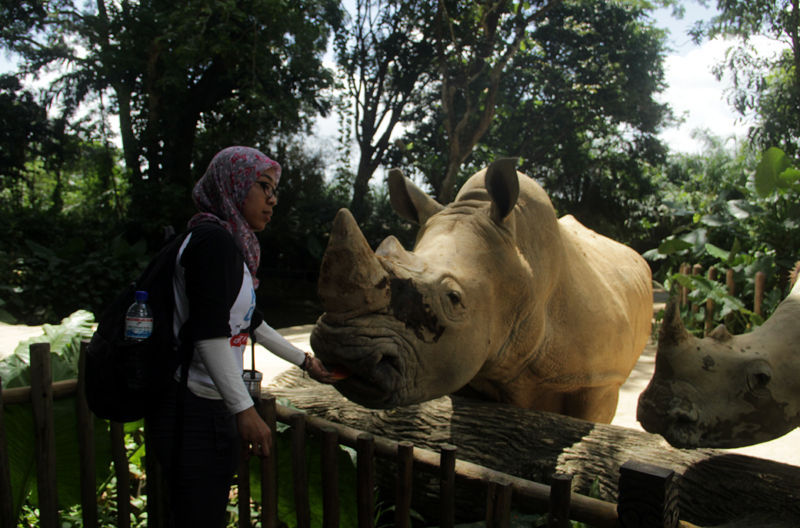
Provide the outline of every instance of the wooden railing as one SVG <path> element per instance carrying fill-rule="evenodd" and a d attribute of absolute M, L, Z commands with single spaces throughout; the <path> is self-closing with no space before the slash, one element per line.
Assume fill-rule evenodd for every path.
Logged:
<path fill-rule="evenodd" d="M 443 445 L 439 453 L 415 447 L 407 442 L 396 442 L 302 413 L 276 403 L 274 397 L 266 397 L 256 403 L 259 411 L 274 433 L 278 421 L 291 426 L 291 454 L 296 522 L 299 528 L 310 527 L 308 472 L 305 443 L 312 437 L 321 442 L 323 495 L 323 527 L 340 526 L 337 454 L 341 444 L 357 451 L 357 507 L 359 528 L 372 528 L 375 514 L 376 458 L 388 458 L 396 462 L 395 526 L 410 527 L 413 476 L 418 471 L 438 472 L 440 525 L 451 528 L 455 522 L 455 489 L 466 482 L 484 485 L 487 527 L 504 527 L 509 525 L 512 503 L 549 515 L 549 527 L 568 527 L 570 518 L 600 528 L 644 526 L 662 528 L 679 526 L 677 511 L 677 488 L 672 485 L 673 471 L 633 461 L 624 464 L 620 470 L 618 505 L 571 492 L 571 475 L 554 474 L 551 486 L 530 481 L 458 459 L 454 446 Z M 0 528 L 17 526 L 12 507 L 8 452 L 3 424 L 3 408 L 8 405 L 27 404 L 32 406 L 35 425 L 38 504 L 40 527 L 58 528 L 59 516 L 56 484 L 53 400 L 76 395 L 76 426 L 79 437 L 82 525 L 89 528 L 98 526 L 95 482 L 94 419 L 86 403 L 82 379 L 86 342 L 82 346 L 78 380 L 51 383 L 49 343 L 31 344 L 31 386 L 0 390 Z M 110 423 L 110 432 L 118 498 L 117 527 L 127 527 L 130 523 L 130 480 L 122 424 Z M 261 498 L 260 523 L 263 528 L 278 528 L 277 446 L 274 440 L 270 456 L 260 459 Z M 150 527 L 163 526 L 163 494 L 157 468 L 147 461 L 148 523 Z M 251 527 L 249 464 L 243 461 L 238 471 L 239 526 Z"/>

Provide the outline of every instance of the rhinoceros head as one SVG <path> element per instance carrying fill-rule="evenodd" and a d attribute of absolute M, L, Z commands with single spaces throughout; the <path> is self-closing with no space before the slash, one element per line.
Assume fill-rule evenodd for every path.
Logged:
<path fill-rule="evenodd" d="M 486 367 L 487 358 L 507 346 L 509 324 L 498 324 L 498 320 L 509 322 L 529 315 L 520 299 L 528 294 L 529 272 L 512 240 L 513 221 L 509 217 L 518 199 L 519 183 L 513 160 L 498 160 L 485 171 L 485 177 L 472 178 L 453 203 L 444 208 L 396 170 L 389 172 L 391 203 L 402 216 L 421 225 L 414 251 L 406 251 L 394 236 L 387 237 L 373 253 L 348 210 L 338 211 L 321 267 L 318 289 L 325 312 L 319 319 L 310 337 L 314 353 L 329 367 L 346 371 L 349 375 L 335 386 L 348 399 L 372 408 L 387 408 L 424 401 L 459 390 Z"/>
<path fill-rule="evenodd" d="M 659 336 L 655 372 L 647 388 L 640 396 L 637 409 L 637 418 L 646 431 L 661 434 L 672 446 L 688 448 L 695 447 L 733 448 L 755 444 L 779 437 L 798 425 L 800 418 L 797 414 L 800 384 L 789 380 L 799 367 L 784 360 L 797 354 L 784 354 L 796 349 L 797 330 L 772 324 L 766 324 L 750 334 L 731 336 L 722 324 L 702 340 L 690 334 L 683 325 L 677 303 L 669 303 Z M 777 323 L 782 316 L 776 312 L 768 323 Z M 795 329 L 800 321 L 795 312 L 791 324 Z"/>

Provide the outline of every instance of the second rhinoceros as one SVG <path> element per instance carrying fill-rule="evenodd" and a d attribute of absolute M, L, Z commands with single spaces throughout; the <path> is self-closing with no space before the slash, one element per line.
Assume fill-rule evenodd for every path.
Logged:
<path fill-rule="evenodd" d="M 401 216 L 420 225 L 414 250 L 408 251 L 391 235 L 373 252 L 347 209 L 338 212 L 321 266 L 318 290 L 325 312 L 318 320 L 310 338 L 313 351 L 328 367 L 348 375 L 334 385 L 346 398 L 370 408 L 389 408 L 430 400 L 468 387 L 483 397 L 524 407 L 560 413 L 598 422 L 610 422 L 615 413 L 620 385 L 625 381 L 650 336 L 652 311 L 651 273 L 648 265 L 634 250 L 591 231 L 569 215 L 557 220 L 552 204 L 542 188 L 530 178 L 516 171 L 514 160 L 503 159 L 470 177 L 450 205 L 443 207 L 395 169 L 389 172 L 390 203 Z"/>

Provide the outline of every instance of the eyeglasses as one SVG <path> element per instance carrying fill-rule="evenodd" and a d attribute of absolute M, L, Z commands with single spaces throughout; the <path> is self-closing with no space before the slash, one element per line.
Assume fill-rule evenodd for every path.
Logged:
<path fill-rule="evenodd" d="M 276 188 L 272 186 L 267 182 L 263 181 L 255 181 L 255 183 L 259 185 L 264 193 L 267 200 L 271 199 L 273 197 L 278 198 L 278 192 Z"/>

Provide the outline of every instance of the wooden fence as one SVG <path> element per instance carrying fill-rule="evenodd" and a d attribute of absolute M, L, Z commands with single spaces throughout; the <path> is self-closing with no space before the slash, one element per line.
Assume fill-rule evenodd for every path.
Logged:
<path fill-rule="evenodd" d="M 340 444 L 355 448 L 356 454 L 358 528 L 372 528 L 375 520 L 374 491 L 376 484 L 376 458 L 387 458 L 396 461 L 395 526 L 410 527 L 412 477 L 417 470 L 438 473 L 440 526 L 450 528 L 455 524 L 455 489 L 466 481 L 481 483 L 485 488 L 486 527 L 504 527 L 509 525 L 512 503 L 533 511 L 548 513 L 549 527 L 561 528 L 569 526 L 569 518 L 600 528 L 623 527 L 673 528 L 682 525 L 678 519 L 677 489 L 673 484 L 674 471 L 634 461 L 625 464 L 620 468 L 618 505 L 571 492 L 571 475 L 555 474 L 550 485 L 533 482 L 458 459 L 455 447 L 446 445 L 438 452 L 416 448 L 408 442 L 396 442 L 314 417 L 277 404 L 274 397 L 267 397 L 258 402 L 258 409 L 274 433 L 278 421 L 291 426 L 291 456 L 296 522 L 299 528 L 310 527 L 308 475 L 306 444 L 311 438 L 321 442 L 323 495 L 323 527 L 337 527 L 340 521 L 337 456 Z M 82 379 L 86 345 L 82 345 L 79 379 L 51 383 L 49 343 L 31 344 L 31 386 L 3 390 L 0 383 L 0 528 L 17 526 L 13 514 L 8 455 L 2 409 L 10 404 L 30 404 L 33 410 L 36 444 L 36 470 L 41 528 L 60 527 L 56 484 L 53 403 L 55 399 L 76 395 L 76 429 L 79 440 L 82 525 L 88 528 L 98 527 L 95 481 L 94 420 L 86 403 Z M 118 527 L 130 525 L 130 479 L 122 424 L 111 422 L 112 459 L 117 479 Z M 277 447 L 274 441 L 270 456 L 260 459 L 261 497 L 260 527 L 271 528 L 278 527 Z M 163 526 L 163 495 L 157 469 L 147 462 L 148 526 Z M 238 471 L 239 527 L 251 527 L 249 466 L 244 462 Z"/>
<path fill-rule="evenodd" d="M 753 312 L 759 316 L 763 316 L 763 303 L 765 294 L 766 276 L 764 272 L 759 271 L 755 273 L 754 282 Z M 714 301 L 709 299 L 705 303 L 704 335 L 708 335 L 713 330 L 715 321 L 714 322 L 715 305 Z M 692 265 L 685 263 L 679 267 L 679 272 L 685 275 L 701 275 L 703 271 L 703 267 L 699 264 Z M 732 296 L 736 293 L 735 289 L 734 272 L 731 268 L 725 271 L 725 283 L 728 294 Z M 679 291 L 680 299 L 680 306 L 686 306 L 689 302 L 688 297 L 689 289 L 682 285 Z M 706 272 L 706 278 L 710 281 L 716 281 L 720 271 L 715 267 L 711 265 Z M 690 308 L 693 314 L 699 313 L 700 305 L 691 303 Z"/>

